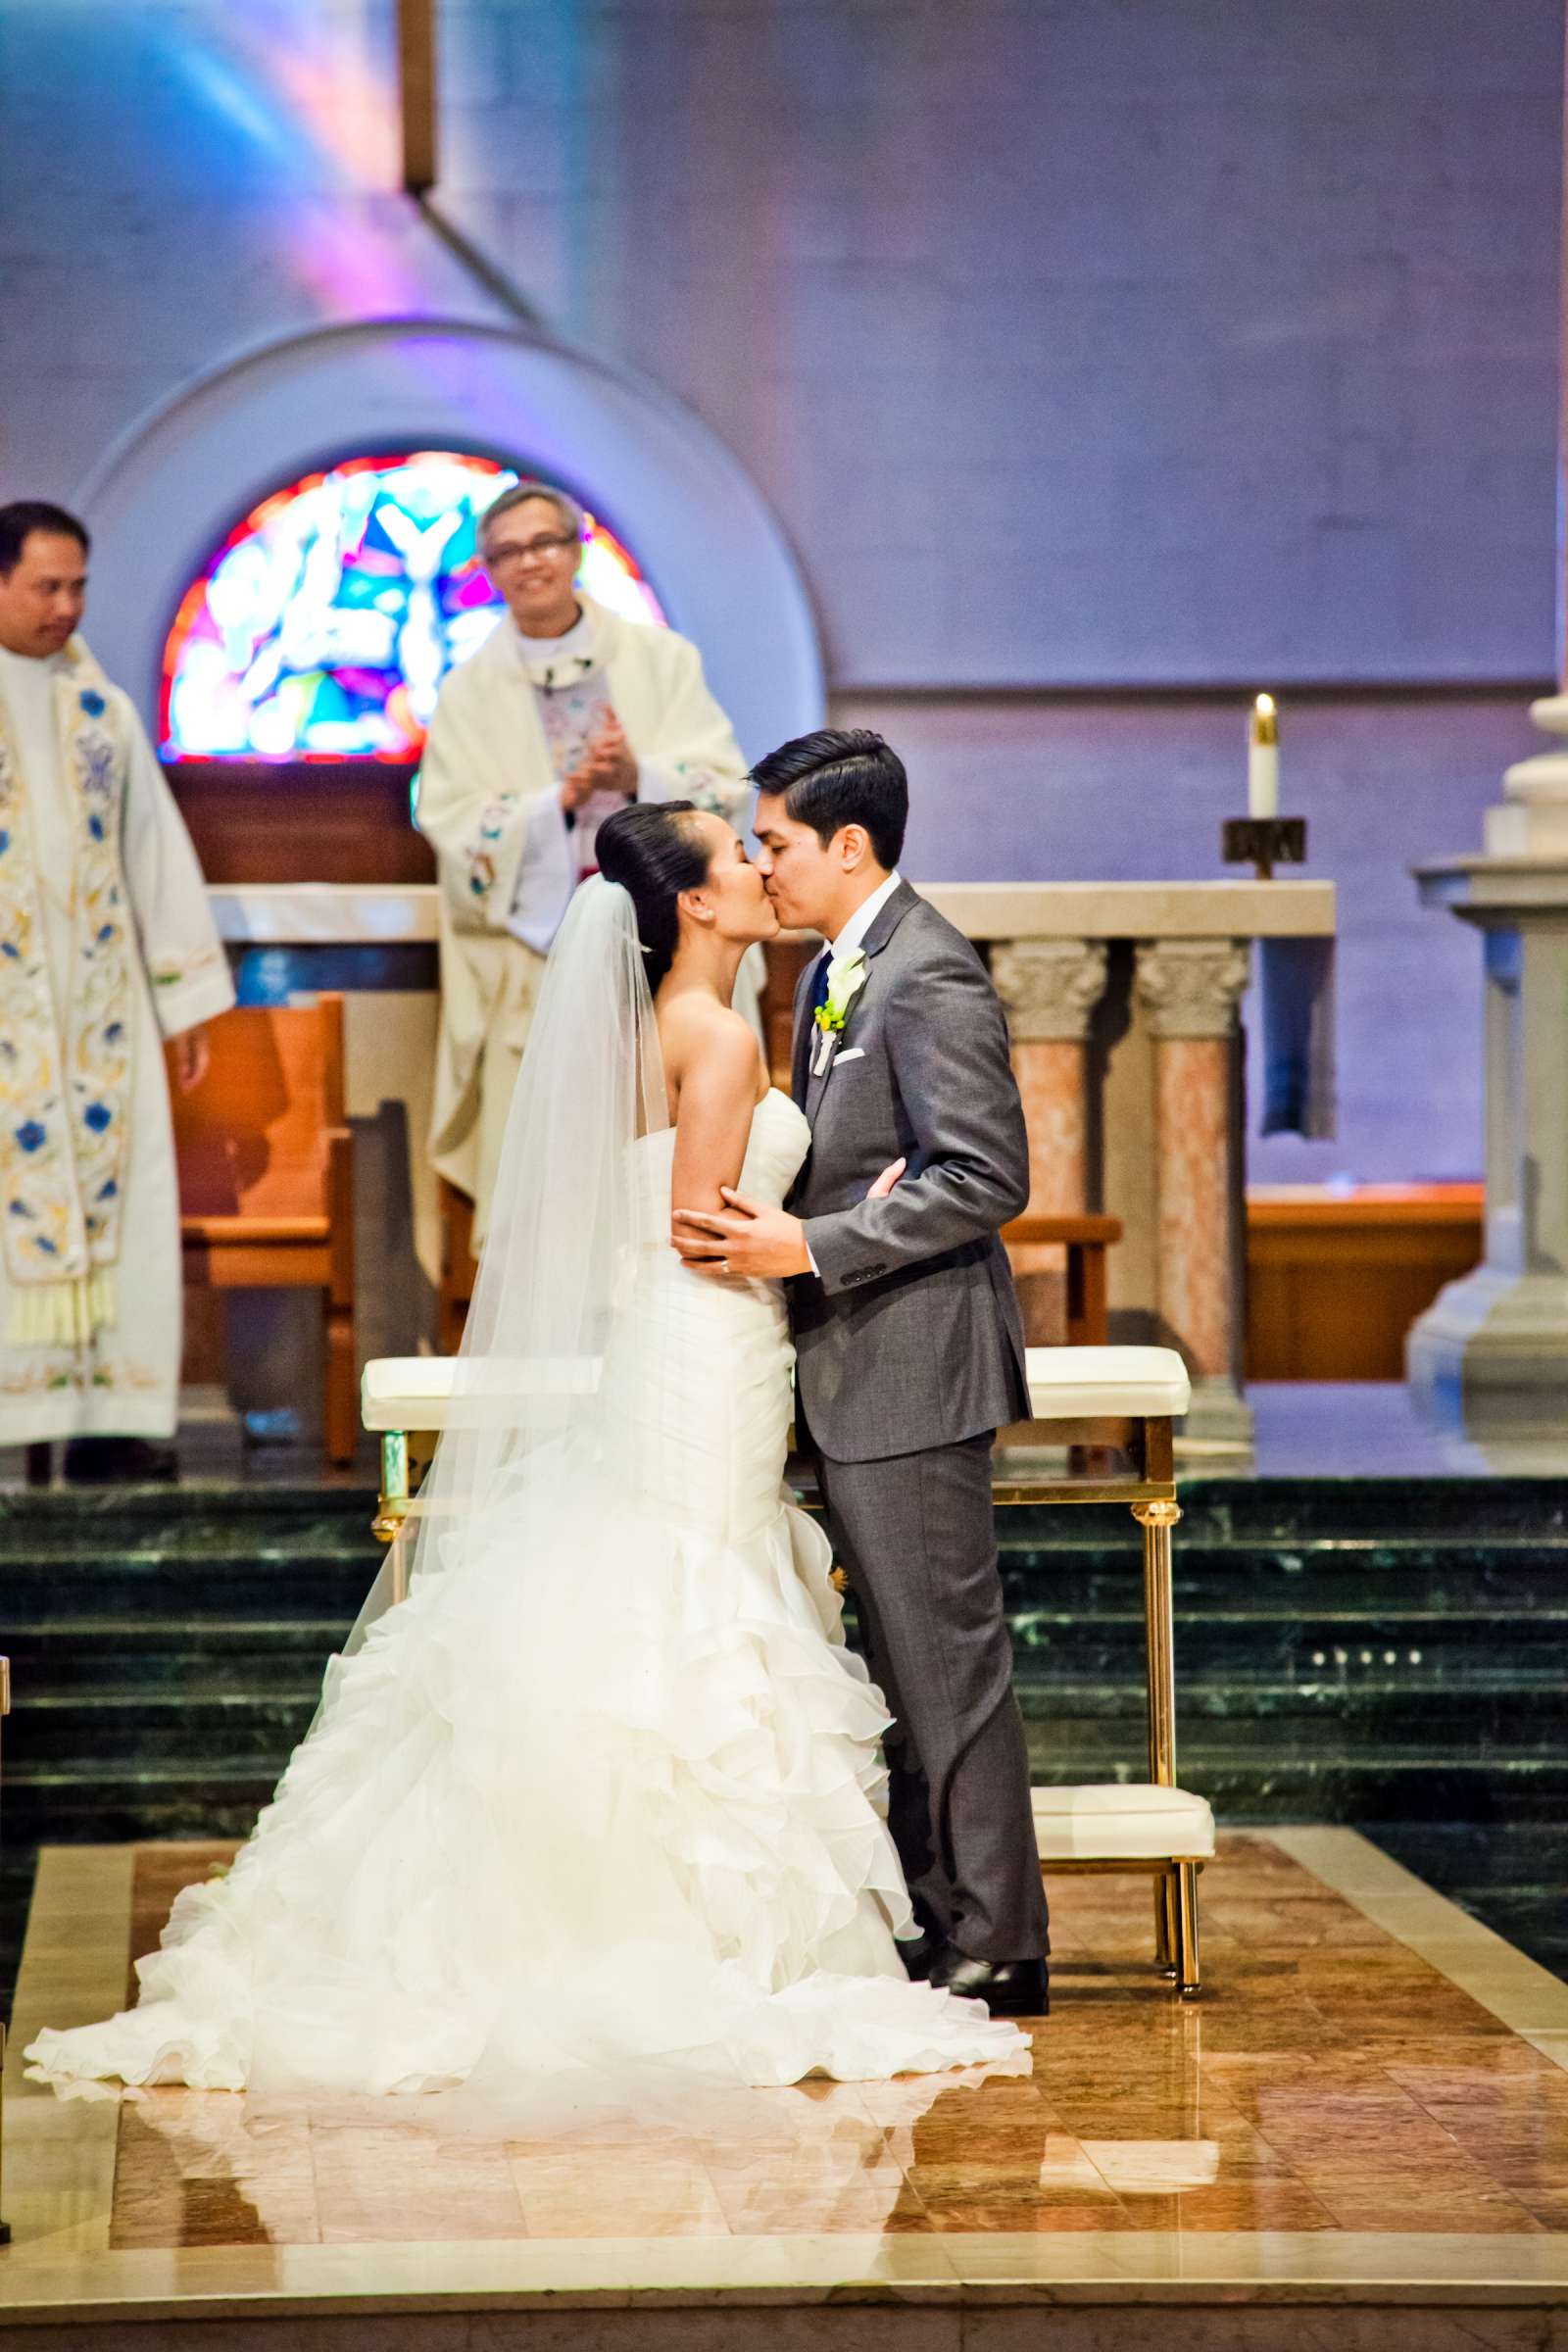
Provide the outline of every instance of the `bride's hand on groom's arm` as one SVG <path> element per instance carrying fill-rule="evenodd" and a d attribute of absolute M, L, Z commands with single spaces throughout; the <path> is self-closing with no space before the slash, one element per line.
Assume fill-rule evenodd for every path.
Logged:
<path fill-rule="evenodd" d="M 751 1200 L 727 1186 L 719 1189 L 728 1206 L 719 1212 L 676 1208 L 672 1212 L 671 1246 L 694 1271 L 717 1279 L 779 1279 L 812 1270 L 802 1220 L 775 1206 Z"/>

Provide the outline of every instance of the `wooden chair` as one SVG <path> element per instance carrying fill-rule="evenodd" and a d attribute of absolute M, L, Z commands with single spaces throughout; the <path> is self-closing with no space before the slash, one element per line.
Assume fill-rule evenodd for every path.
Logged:
<path fill-rule="evenodd" d="M 440 1273 L 438 1295 L 437 1346 L 441 1354 L 454 1354 L 459 1350 L 477 1273 L 471 1243 L 474 1204 L 467 1195 L 442 1176 L 438 1183 L 440 1229 Z"/>
<path fill-rule="evenodd" d="M 1071 1215 L 1022 1215 L 1002 1229 L 1002 1238 L 1011 1256 L 1051 1246 L 1064 1250 L 1066 1283 L 1065 1309 L 1065 1342 L 1071 1346 L 1105 1346 L 1108 1336 L 1106 1251 L 1123 1237 L 1121 1220 L 1110 1216 L 1084 1213 Z M 1025 1282 L 1032 1268 L 1015 1263 L 1015 1270 Z"/>
<path fill-rule="evenodd" d="M 325 1334 L 323 1436 L 326 1454 L 337 1465 L 353 1462 L 358 1436 L 354 1313 L 353 1147 L 344 1109 L 343 1000 L 325 993 L 311 1006 L 236 1008 L 213 1026 L 211 1066 L 201 1085 L 187 1095 L 172 1089 L 179 1178 L 185 1281 L 195 1289 L 314 1288 L 321 1292 Z"/>

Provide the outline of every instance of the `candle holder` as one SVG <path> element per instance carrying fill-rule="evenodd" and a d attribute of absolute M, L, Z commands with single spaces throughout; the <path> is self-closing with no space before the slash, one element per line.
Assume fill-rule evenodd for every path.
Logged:
<path fill-rule="evenodd" d="M 1274 864 L 1298 864 L 1306 861 L 1307 826 L 1305 817 L 1239 817 L 1222 821 L 1222 857 L 1225 863 L 1253 863 L 1258 880 L 1272 879 Z"/>

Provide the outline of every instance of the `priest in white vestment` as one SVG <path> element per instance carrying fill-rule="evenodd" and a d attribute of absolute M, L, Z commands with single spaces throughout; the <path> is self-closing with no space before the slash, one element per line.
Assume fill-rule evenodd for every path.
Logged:
<path fill-rule="evenodd" d="M 169 1475 L 176 1420 L 181 1336 L 181 1256 L 165 1040 L 176 1040 L 176 1077 L 191 1087 L 207 1066 L 202 1024 L 233 1004 L 232 984 L 190 839 L 128 697 L 107 679 L 76 632 L 85 598 L 87 534 L 73 516 L 40 501 L 0 508 L 0 1445 L 68 1440 L 67 1476 Z"/>
<path fill-rule="evenodd" d="M 438 853 L 443 1002 L 430 1150 L 437 1170 L 475 1200 L 474 1243 L 482 1241 L 508 1108 L 549 949 L 579 880 L 594 869 L 594 838 L 605 815 L 629 799 L 689 799 L 742 826 L 749 798 L 745 761 L 728 719 L 707 687 L 698 649 L 674 631 L 622 619 L 575 588 L 585 521 L 573 499 L 536 482 L 504 492 L 483 517 L 480 541 L 486 566 L 509 612 L 472 659 L 449 674 L 439 696 L 419 772 L 416 823 Z"/>

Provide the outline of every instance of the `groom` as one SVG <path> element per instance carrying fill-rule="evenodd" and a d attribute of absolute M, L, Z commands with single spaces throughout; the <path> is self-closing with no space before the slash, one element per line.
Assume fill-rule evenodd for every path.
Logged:
<path fill-rule="evenodd" d="M 795 1006 L 794 1096 L 812 1127 L 811 1147 L 785 1210 L 731 1195 L 724 1215 L 676 1215 L 677 1246 L 690 1260 L 738 1277 L 790 1278 L 799 1437 L 814 1457 L 834 1546 L 852 1579 L 871 1669 L 896 1719 L 887 1736 L 891 1825 L 924 1936 L 910 1972 L 1009 2017 L 1045 2013 L 1047 1923 L 995 1544 L 990 1461 L 994 1430 L 1029 1414 L 1021 1319 L 999 1231 L 1029 1197 L 1027 1142 L 1002 1009 L 975 950 L 897 873 L 908 808 L 904 764 L 878 734 L 826 729 L 784 745 L 754 768 L 760 867 L 782 924 L 820 931 L 829 944 L 802 976 Z M 867 1198 L 878 1174 L 900 1159 L 906 1170 L 890 1192 Z"/>

